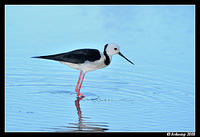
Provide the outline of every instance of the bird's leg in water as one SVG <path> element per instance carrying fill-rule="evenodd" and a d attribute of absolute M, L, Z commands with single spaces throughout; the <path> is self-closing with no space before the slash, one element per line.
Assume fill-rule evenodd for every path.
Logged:
<path fill-rule="evenodd" d="M 85 72 L 83 72 L 83 73 L 80 85 L 79 87 L 77 96 L 80 96 L 78 95 L 84 96 L 84 95 L 80 93 L 80 91 L 83 81 L 85 74 Z"/>
<path fill-rule="evenodd" d="M 77 83 L 75 91 L 78 93 L 78 89 L 80 81 L 82 75 L 82 71 L 80 71 L 80 75 Z"/>

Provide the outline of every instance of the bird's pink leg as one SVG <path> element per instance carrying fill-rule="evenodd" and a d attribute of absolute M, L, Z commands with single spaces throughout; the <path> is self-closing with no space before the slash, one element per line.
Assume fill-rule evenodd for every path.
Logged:
<path fill-rule="evenodd" d="M 80 91 L 83 81 L 85 74 L 85 72 L 84 72 L 82 77 L 81 82 L 79 87 L 77 96 L 82 95 L 80 96 L 84 96 L 84 95 L 80 93 Z"/>
<path fill-rule="evenodd" d="M 82 71 L 80 71 L 80 75 L 77 83 L 75 91 L 78 93 L 78 89 L 80 81 L 82 75 Z"/>

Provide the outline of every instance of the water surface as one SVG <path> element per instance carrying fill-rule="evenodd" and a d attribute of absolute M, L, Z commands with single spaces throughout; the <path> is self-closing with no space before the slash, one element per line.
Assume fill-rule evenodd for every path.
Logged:
<path fill-rule="evenodd" d="M 6 6 L 6 37 L 5 76 L 6 80 L 5 87 L 5 128 L 6 132 L 115 132 L 147 132 L 156 131 L 160 132 L 173 131 L 195 131 L 195 119 L 194 64 L 194 6 Z M 65 52 L 80 48 L 96 48 L 102 51 L 104 46 L 107 42 L 113 42 L 119 44 L 122 52 L 125 56 L 136 64 L 133 65 L 117 55 L 113 56 L 111 64 L 107 67 L 103 69 L 86 73 L 81 91 L 86 97 L 77 100 L 75 89 L 80 71 L 74 70 L 56 61 L 42 60 L 30 57 L 36 56 L 54 54 Z"/>

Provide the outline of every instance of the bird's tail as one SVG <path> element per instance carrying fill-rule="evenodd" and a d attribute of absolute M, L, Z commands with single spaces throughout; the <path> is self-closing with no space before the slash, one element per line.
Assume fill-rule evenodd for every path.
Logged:
<path fill-rule="evenodd" d="M 48 55 L 50 56 L 35 56 L 30 58 L 37 58 L 46 59 L 55 60 L 55 57 L 52 55 Z"/>

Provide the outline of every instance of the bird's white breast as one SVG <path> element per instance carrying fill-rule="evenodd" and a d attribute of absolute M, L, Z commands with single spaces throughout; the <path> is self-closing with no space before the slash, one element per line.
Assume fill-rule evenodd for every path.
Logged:
<path fill-rule="evenodd" d="M 78 64 L 66 62 L 60 61 L 60 63 L 64 64 L 72 68 L 80 70 L 84 72 L 86 72 L 91 71 L 103 68 L 107 66 L 106 64 L 105 66 L 104 59 L 105 61 L 105 57 L 102 53 L 101 56 L 100 60 L 97 60 L 93 62 L 87 61 L 83 62 L 85 63 Z"/>

